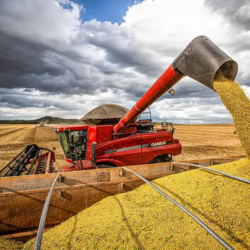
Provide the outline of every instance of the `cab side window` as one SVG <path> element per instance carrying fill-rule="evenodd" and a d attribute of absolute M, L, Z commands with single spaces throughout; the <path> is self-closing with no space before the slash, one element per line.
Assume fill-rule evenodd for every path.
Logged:
<path fill-rule="evenodd" d="M 73 141 L 74 147 L 73 152 L 78 154 L 80 157 L 85 158 L 86 152 L 87 135 L 87 131 L 73 131 L 69 133 L 71 134 L 69 135 L 73 135 Z"/>

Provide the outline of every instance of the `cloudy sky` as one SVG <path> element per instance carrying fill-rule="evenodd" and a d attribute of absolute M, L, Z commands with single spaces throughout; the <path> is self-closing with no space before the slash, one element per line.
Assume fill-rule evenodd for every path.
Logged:
<path fill-rule="evenodd" d="M 47 115 L 68 118 L 80 118 L 87 112 L 101 104 L 108 103 L 115 103 L 130 108 L 154 82 L 172 62 L 193 38 L 200 35 L 206 35 L 234 59 L 238 62 L 239 68 L 237 81 L 249 95 L 250 93 L 250 0 L 173 0 L 74 0 L 0 0 L 0 119 L 33 119 Z M 225 119 L 230 117 L 216 93 L 197 82 L 186 77 L 175 86 L 176 94 L 172 96 L 166 94 L 150 107 L 155 119 L 184 118 L 202 118 L 207 119 L 220 118 Z"/>

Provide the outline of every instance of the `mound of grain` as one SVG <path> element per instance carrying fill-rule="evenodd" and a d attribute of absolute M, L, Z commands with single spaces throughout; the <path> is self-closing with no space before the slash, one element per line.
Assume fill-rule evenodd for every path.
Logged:
<path fill-rule="evenodd" d="M 19 242 L 17 241 L 11 240 L 1 237 L 0 238 L 0 249 L 3 250 L 21 250 L 23 246 L 23 242 Z"/>
<path fill-rule="evenodd" d="M 36 143 L 37 143 L 45 141 L 56 141 L 57 139 L 56 133 L 54 131 L 52 127 L 37 127 L 36 130 L 35 139 Z"/>
<path fill-rule="evenodd" d="M 220 244 L 201 227 L 188 216 L 169 201 L 152 189 L 149 185 L 145 184 L 134 191 L 109 197 L 96 204 L 45 233 L 43 238 L 42 249 L 183 249 L 223 249 Z M 154 181 L 157 186 L 191 211 L 221 237 L 236 249 L 250 248 L 250 185 L 240 182 L 203 170 L 193 170 L 182 173 L 161 178 Z M 245 178 L 250 180 L 250 160 L 244 159 L 239 161 L 213 167 L 216 169 Z M 35 240 L 32 240 L 25 244 L 24 249 L 33 249 Z"/>
<path fill-rule="evenodd" d="M 222 101 L 231 114 L 233 118 L 233 122 L 236 128 L 236 132 L 247 155 L 250 156 L 250 114 L 249 116 L 250 108 L 250 101 L 241 88 L 237 83 L 226 79 L 220 78 L 220 81 L 214 82 L 214 88 L 219 95 Z"/>

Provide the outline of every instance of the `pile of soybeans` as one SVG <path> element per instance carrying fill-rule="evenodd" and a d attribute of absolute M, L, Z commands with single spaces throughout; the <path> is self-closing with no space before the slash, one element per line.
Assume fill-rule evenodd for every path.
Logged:
<path fill-rule="evenodd" d="M 110 197 L 103 200 L 45 233 L 42 242 L 42 249 L 144 249 L 225 249 L 199 225 L 177 207 L 154 190 L 147 183 L 134 191 Z M 250 185 L 207 171 L 198 169 L 157 179 L 153 183 L 193 213 L 235 249 L 250 249 Z M 248 156 L 250 155 L 250 118 L 248 114 L 250 110 L 250 102 L 236 83 L 228 81 L 214 82 L 214 88 L 220 96 L 225 105 L 231 113 L 241 142 Z M 250 160 L 247 158 L 227 164 L 212 167 L 230 174 L 250 180 Z M 34 249 L 35 238 L 24 245 L 24 249 Z"/>
<path fill-rule="evenodd" d="M 18 241 L 17 241 L 6 239 L 2 237 L 0 237 L 0 249 L 3 250 L 21 250 L 23 246 L 22 242 Z"/>
<path fill-rule="evenodd" d="M 95 249 L 210 249 L 223 249 L 219 243 L 191 218 L 153 189 L 149 185 L 145 184 L 134 191 L 109 197 L 103 200 L 45 233 L 42 242 L 42 249 L 86 249 L 90 250 Z M 250 245 L 250 185 L 203 170 L 194 170 L 157 179 L 153 183 L 196 215 L 222 238 L 236 249 L 248 249 Z M 223 165 L 213 166 L 213 168 L 250 180 L 249 159 L 242 160 Z M 24 249 L 34 250 L 35 239 L 25 244 Z"/>

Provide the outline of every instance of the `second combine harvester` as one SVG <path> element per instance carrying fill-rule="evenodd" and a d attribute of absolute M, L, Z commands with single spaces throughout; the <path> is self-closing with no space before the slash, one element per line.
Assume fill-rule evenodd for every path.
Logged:
<path fill-rule="evenodd" d="M 155 127 L 150 119 L 146 120 L 137 120 L 141 113 L 145 110 L 166 92 L 173 93 L 172 87 L 186 75 L 213 89 L 213 82 L 220 74 L 231 80 L 235 79 L 237 72 L 237 63 L 233 60 L 214 44 L 206 36 L 199 36 L 193 40 L 168 68 L 129 111 L 118 105 L 107 104 L 99 107 L 82 118 L 87 125 L 60 127 L 54 129 L 57 134 L 64 152 L 66 160 L 73 165 L 62 166 L 58 171 L 67 171 L 88 169 L 95 168 L 105 168 L 119 166 L 123 166 L 170 161 L 173 155 L 177 155 L 181 153 L 181 145 L 178 139 L 173 139 L 173 134 L 174 130 L 172 126 L 152 129 Z M 103 116 L 103 112 L 109 110 L 111 115 Z M 125 115 L 119 120 L 120 114 Z M 95 113 L 98 114 L 96 118 Z"/>

